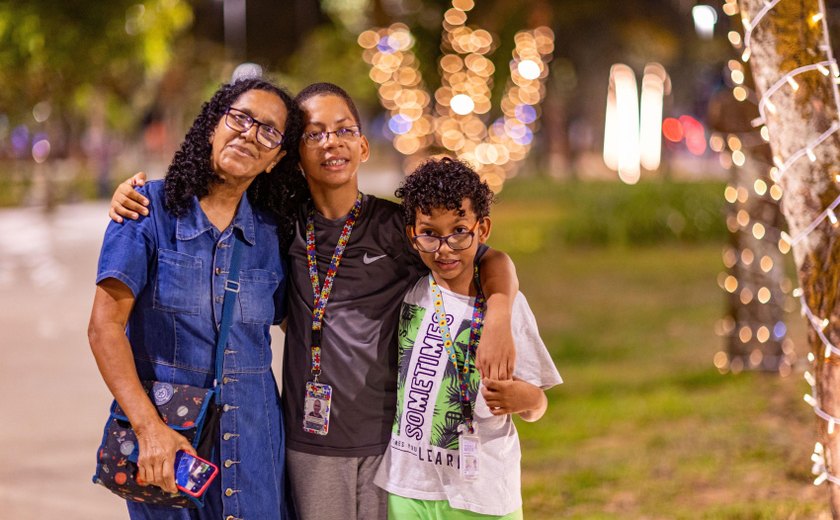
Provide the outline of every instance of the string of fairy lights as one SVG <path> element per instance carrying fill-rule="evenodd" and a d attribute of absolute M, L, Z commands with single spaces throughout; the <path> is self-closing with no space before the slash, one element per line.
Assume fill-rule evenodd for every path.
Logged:
<path fill-rule="evenodd" d="M 380 101 L 389 114 L 388 125 L 394 148 L 408 158 L 426 156 L 430 148 L 439 147 L 470 163 L 495 191 L 500 190 L 506 178 L 514 176 L 531 149 L 541 114 L 541 104 L 545 96 L 545 82 L 549 73 L 548 65 L 554 50 L 554 33 L 547 27 L 518 31 L 513 39 L 515 45 L 509 65 L 510 73 L 499 108 L 502 115 L 488 124 L 495 65 L 487 57 L 495 48 L 494 38 L 487 30 L 467 26 L 468 12 L 474 8 L 474 0 L 453 0 L 451 8 L 444 13 L 442 43 L 444 54 L 439 61 L 441 85 L 431 96 L 423 80 L 418 59 L 414 52 L 414 38 L 406 24 L 396 23 L 387 28 L 363 31 L 357 39 L 363 50 L 363 59 L 371 66 L 369 76 L 376 84 Z"/>
<path fill-rule="evenodd" d="M 840 73 L 830 45 L 824 0 L 818 0 L 818 10 L 807 19 L 811 27 L 821 27 L 822 41 L 818 48 L 825 55 L 825 59 L 815 63 L 800 66 L 786 73 L 761 95 L 758 102 L 760 117 L 752 123 L 761 128 L 762 138 L 770 138 L 765 125 L 767 113 L 775 114 L 777 109 L 770 98 L 787 85 L 795 93 L 799 87 L 795 77 L 815 70 L 832 79 L 831 84 L 836 108 L 840 116 Z M 840 129 L 840 122 L 835 121 L 815 139 L 809 141 L 806 146 L 789 154 L 786 160 L 777 155 L 773 157 L 774 166 L 770 170 L 770 178 L 777 184 L 790 167 L 797 161 L 807 156 L 812 163 L 817 159 L 814 150 Z M 819 215 L 793 237 L 783 231 L 779 232 L 781 248 L 788 250 L 803 240 L 827 220 L 834 228 L 839 224 L 835 211 L 840 202 L 840 195 Z M 814 330 L 824 346 L 823 355 L 828 360 L 832 355 L 840 357 L 840 348 L 832 344 L 823 331 L 829 326 L 829 320 L 816 315 L 809 306 L 802 290 L 798 288 L 792 292 L 800 301 L 802 313 Z M 741 11 L 744 30 L 742 60 L 746 63 L 752 55 L 752 34 L 762 21 L 782 0 L 772 0 L 767 2 L 752 20 L 747 19 L 747 14 Z M 815 414 L 827 423 L 828 434 L 833 435 L 840 418 L 825 411 L 820 404 L 816 380 L 809 370 L 803 375 L 811 388 L 811 393 L 804 396 L 804 400 L 814 409 Z M 831 474 L 826 466 L 824 446 L 817 441 L 811 459 L 813 463 L 812 471 L 816 477 L 813 484 L 819 485 L 827 481 L 840 485 L 840 478 Z M 740 12 L 736 0 L 725 0 L 724 12 L 731 16 Z M 741 38 L 730 33 L 729 41 L 737 46 L 741 43 Z M 807 356 L 812 365 L 818 362 L 817 357 L 812 351 Z M 834 179 L 840 183 L 840 175 Z"/>
<path fill-rule="evenodd" d="M 794 284 L 783 273 L 784 264 L 781 257 L 789 251 L 789 245 L 781 240 L 781 231 L 775 227 L 773 222 L 782 193 L 781 187 L 767 174 L 749 178 L 757 172 L 773 165 L 762 160 L 759 148 L 767 145 L 769 138 L 768 128 L 762 125 L 760 130 L 723 133 L 713 132 L 709 140 L 709 147 L 718 154 L 723 168 L 748 168 L 748 153 L 754 167 L 725 188 L 724 196 L 731 209 L 726 218 L 726 226 L 737 242 L 724 250 L 722 259 L 727 271 L 719 274 L 718 285 L 733 297 L 729 314 L 717 322 L 716 331 L 718 335 L 729 338 L 729 351 L 716 352 L 713 363 L 720 371 L 737 373 L 744 369 L 777 370 L 783 375 L 789 374 L 796 359 L 794 344 L 786 335 L 787 331 L 782 315 L 793 303 L 789 296 Z M 726 79 L 736 101 L 759 104 L 759 96 L 745 85 L 748 69 L 740 60 L 731 59 L 726 66 L 729 74 Z M 737 31 L 729 31 L 729 40 L 737 49 L 743 40 Z M 737 13 L 737 5 L 733 0 L 724 5 L 724 11 L 731 15 Z"/>

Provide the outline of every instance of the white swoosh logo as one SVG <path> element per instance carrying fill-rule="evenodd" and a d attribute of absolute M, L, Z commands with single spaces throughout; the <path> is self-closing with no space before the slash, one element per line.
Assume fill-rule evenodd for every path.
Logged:
<path fill-rule="evenodd" d="M 364 255 L 363 260 L 364 264 L 370 264 L 378 260 L 387 256 L 387 254 L 371 257 L 368 256 L 367 251 Z"/>

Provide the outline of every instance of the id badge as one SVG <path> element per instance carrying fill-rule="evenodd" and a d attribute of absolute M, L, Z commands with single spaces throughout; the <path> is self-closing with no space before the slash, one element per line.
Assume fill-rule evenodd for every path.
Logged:
<path fill-rule="evenodd" d="M 332 390 L 330 385 L 311 381 L 306 383 L 304 409 L 303 430 L 306 432 L 319 435 L 327 435 L 329 426 L 329 419 L 331 404 L 331 396 Z"/>
<path fill-rule="evenodd" d="M 463 480 L 472 481 L 476 480 L 479 475 L 479 462 L 478 458 L 479 446 L 479 440 L 477 436 L 473 434 L 468 434 L 464 433 L 459 438 L 459 455 L 460 475 Z"/>

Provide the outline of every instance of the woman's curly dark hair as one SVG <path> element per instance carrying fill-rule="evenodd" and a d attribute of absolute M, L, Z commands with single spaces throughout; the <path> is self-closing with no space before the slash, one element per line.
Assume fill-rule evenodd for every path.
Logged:
<path fill-rule="evenodd" d="M 430 215 L 434 208 L 443 208 L 456 211 L 463 216 L 462 202 L 464 198 L 469 198 L 478 220 L 489 216 L 490 205 L 494 200 L 494 194 L 490 188 L 470 166 L 463 162 L 447 157 L 427 160 L 414 170 L 401 184 L 394 194 L 400 199 L 406 224 L 413 226 L 416 221 L 417 210 L 426 215 Z"/>
<path fill-rule="evenodd" d="M 281 240 L 285 249 L 294 233 L 294 221 L 298 205 L 309 198 L 308 188 L 299 170 L 299 140 L 302 133 L 303 119 L 299 107 L 287 91 L 262 78 L 249 78 L 222 85 L 208 102 L 204 104 L 169 166 L 165 178 L 165 207 L 176 216 L 184 215 L 192 206 L 193 196 L 201 198 L 208 194 L 212 183 L 219 183 L 223 181 L 211 168 L 212 144 L 211 139 L 217 125 L 228 109 L 243 93 L 252 90 L 262 90 L 276 94 L 283 102 L 287 111 L 282 147 L 287 153 L 271 171 L 260 174 L 251 184 L 248 189 L 249 200 L 256 208 L 272 212 L 277 216 Z"/>

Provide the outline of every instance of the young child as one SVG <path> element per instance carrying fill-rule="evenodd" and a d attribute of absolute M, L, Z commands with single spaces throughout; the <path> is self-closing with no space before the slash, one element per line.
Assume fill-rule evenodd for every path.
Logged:
<path fill-rule="evenodd" d="M 538 334 L 536 321 L 522 293 L 516 294 L 510 319 L 517 354 L 513 381 L 482 380 L 474 367 L 476 348 L 482 331 L 485 300 L 474 269 L 490 232 L 489 206 L 494 196 L 489 188 L 468 165 L 446 158 L 426 161 L 406 179 L 396 194 L 402 199 L 407 234 L 431 273 L 421 278 L 405 297 L 400 314 L 397 408 L 390 445 L 374 482 L 390 493 L 387 510 L 391 519 L 522 518 L 520 484 L 520 448 L 511 414 L 519 414 L 525 421 L 536 421 L 545 413 L 547 401 L 543 390 L 563 382 Z"/>

